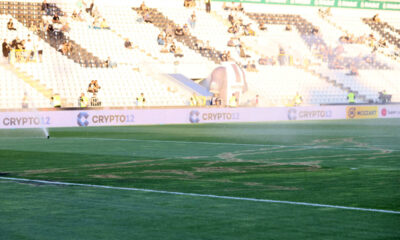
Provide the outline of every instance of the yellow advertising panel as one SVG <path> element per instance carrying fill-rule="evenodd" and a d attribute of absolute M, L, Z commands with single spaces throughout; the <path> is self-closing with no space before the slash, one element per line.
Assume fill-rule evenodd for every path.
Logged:
<path fill-rule="evenodd" d="M 377 118 L 378 116 L 378 107 L 376 106 L 348 106 L 346 109 L 346 115 L 347 119 L 366 119 Z"/>

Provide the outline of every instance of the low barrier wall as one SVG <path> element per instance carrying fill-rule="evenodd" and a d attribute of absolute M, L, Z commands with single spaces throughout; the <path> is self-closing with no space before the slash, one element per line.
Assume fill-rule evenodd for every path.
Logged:
<path fill-rule="evenodd" d="M 400 118 L 400 105 L 360 106 L 351 105 L 349 106 L 326 106 L 292 107 L 256 108 L 188 108 L 162 109 L 96 110 L 84 109 L 80 110 L 42 111 L 0 112 L 0 129 L 9 128 L 63 127 L 117 126 L 140 125 L 181 124 L 218 123 L 241 122 L 293 121 L 308 120 L 360 119 L 381 118 Z"/>

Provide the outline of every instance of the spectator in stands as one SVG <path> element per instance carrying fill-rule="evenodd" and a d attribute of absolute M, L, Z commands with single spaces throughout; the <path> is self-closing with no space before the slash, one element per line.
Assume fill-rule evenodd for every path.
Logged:
<path fill-rule="evenodd" d="M 224 62 L 228 61 L 227 53 L 225 50 L 220 56 L 221 61 Z"/>
<path fill-rule="evenodd" d="M 250 56 L 246 54 L 244 48 L 242 44 L 240 44 L 239 49 L 239 56 L 242 58 L 249 58 Z"/>
<path fill-rule="evenodd" d="M 38 31 L 36 24 L 35 24 L 32 22 L 30 22 L 29 27 L 29 31 L 34 32 L 32 33 L 37 33 L 37 29 Z"/>
<path fill-rule="evenodd" d="M 71 53 L 72 49 L 72 44 L 70 42 L 67 42 L 63 43 L 60 47 L 60 52 L 64 55 L 69 55 Z"/>
<path fill-rule="evenodd" d="M 266 31 L 267 29 L 267 28 L 262 21 L 259 25 L 259 30 Z"/>
<path fill-rule="evenodd" d="M 132 47 L 132 43 L 130 42 L 128 38 L 126 38 L 124 44 L 125 48 L 130 49 L 134 48 Z"/>
<path fill-rule="evenodd" d="M 136 98 L 137 102 L 137 106 L 142 107 L 143 107 L 146 101 L 145 96 L 144 98 L 144 93 L 141 93 L 139 97 Z"/>
<path fill-rule="evenodd" d="M 209 13 L 211 12 L 211 0 L 205 0 L 206 12 Z"/>
<path fill-rule="evenodd" d="M 283 66 L 281 65 L 286 65 L 286 54 L 284 49 L 282 49 L 284 48 L 280 46 L 279 49 L 279 53 L 278 60 L 280 65 Z"/>
<path fill-rule="evenodd" d="M 110 57 L 108 57 L 105 63 L 107 65 L 105 66 L 109 68 L 113 68 L 117 67 L 117 63 L 113 62 Z"/>
<path fill-rule="evenodd" d="M 60 19 L 57 13 L 55 13 L 52 19 L 52 22 L 55 23 L 61 23 L 60 20 Z"/>
<path fill-rule="evenodd" d="M 174 42 L 173 42 L 170 47 L 169 52 L 175 54 L 176 52 L 176 46 Z"/>
<path fill-rule="evenodd" d="M 37 41 L 37 45 L 36 47 L 38 54 L 39 60 L 42 64 L 43 60 L 43 41 L 44 40 L 40 39 Z"/>
<path fill-rule="evenodd" d="M 254 31 L 251 27 L 251 23 L 250 23 L 244 26 L 244 35 L 249 36 L 255 36 L 255 32 Z"/>
<path fill-rule="evenodd" d="M 184 36 L 185 35 L 189 35 L 190 33 L 189 28 L 187 24 L 184 24 L 183 29 Z"/>
<path fill-rule="evenodd" d="M 193 12 L 189 19 L 189 23 L 192 29 L 194 29 L 196 24 L 197 19 L 196 16 L 195 11 L 193 11 Z"/>
<path fill-rule="evenodd" d="M 262 55 L 261 56 L 261 57 L 258 62 L 260 66 L 261 65 L 268 65 L 268 58 L 266 56 Z"/>
<path fill-rule="evenodd" d="M 139 8 L 141 11 L 148 11 L 149 10 L 147 6 L 146 6 L 144 1 L 143 1 Z"/>
<path fill-rule="evenodd" d="M 210 42 L 207 40 L 205 45 L 203 46 L 202 50 L 211 50 Z"/>
<path fill-rule="evenodd" d="M 157 41 L 158 45 L 162 45 L 161 46 L 165 45 L 165 40 L 162 33 L 160 33 L 157 38 Z"/>
<path fill-rule="evenodd" d="M 183 36 L 184 34 L 182 27 L 181 28 L 178 24 L 175 29 L 175 35 L 178 36 Z"/>
<path fill-rule="evenodd" d="M 29 107 L 29 100 L 27 92 L 24 92 L 24 97 L 23 95 L 21 107 L 24 109 L 30 108 Z"/>
<path fill-rule="evenodd" d="M 381 19 L 380 21 L 379 14 L 377 14 L 373 16 L 372 19 L 373 22 L 380 23 Z"/>
<path fill-rule="evenodd" d="M 8 23 L 7 24 L 7 29 L 11 31 L 16 31 L 16 27 L 15 29 L 14 24 L 11 18 L 10 18 Z"/>
<path fill-rule="evenodd" d="M 244 11 L 244 9 L 241 2 L 240 2 L 237 8 L 237 11 Z"/>
<path fill-rule="evenodd" d="M 41 9 L 46 15 L 50 15 L 51 7 L 50 9 L 50 4 L 46 2 L 48 1 L 44 0 L 41 6 Z"/>
<path fill-rule="evenodd" d="M 68 22 L 66 23 L 64 23 L 66 24 L 62 26 L 60 30 L 64 33 L 68 33 L 71 29 Z"/>
<path fill-rule="evenodd" d="M 252 62 L 248 61 L 248 63 L 245 67 L 246 70 L 250 72 L 258 72 L 258 70 L 256 66 L 254 59 Z"/>
<path fill-rule="evenodd" d="M 101 25 L 98 18 L 95 18 L 92 25 L 93 29 L 101 29 Z"/>
<path fill-rule="evenodd" d="M 152 23 L 153 21 L 152 20 L 149 12 L 145 12 L 143 15 L 143 21 L 146 23 Z"/>
<path fill-rule="evenodd" d="M 169 53 L 168 46 L 167 42 L 166 41 L 163 47 L 160 51 L 162 53 Z"/>
<path fill-rule="evenodd" d="M 26 55 L 28 60 L 32 60 L 34 56 L 34 46 L 33 41 L 29 38 L 28 38 L 25 45 Z"/>
<path fill-rule="evenodd" d="M 89 7 L 89 8 L 86 9 L 86 12 L 92 16 L 93 16 L 94 1 L 92 1 Z"/>
<path fill-rule="evenodd" d="M 4 42 L 2 44 L 2 52 L 4 57 L 7 58 L 8 58 L 10 52 L 10 48 L 11 48 L 9 44 L 7 43 L 7 39 L 4 39 Z"/>
<path fill-rule="evenodd" d="M 178 45 L 175 50 L 175 52 L 174 56 L 177 57 L 183 57 L 183 55 L 184 57 L 183 52 L 180 46 Z"/>
<path fill-rule="evenodd" d="M 355 76 L 358 76 L 359 74 L 358 69 L 354 66 L 356 65 L 352 65 L 350 68 L 350 72 L 345 75 Z"/>
<path fill-rule="evenodd" d="M 289 24 L 287 24 L 285 28 L 285 31 L 292 31 L 292 26 Z"/>
<path fill-rule="evenodd" d="M 101 29 L 111 30 L 110 29 L 110 28 L 107 23 L 105 19 L 106 18 L 103 18 L 101 24 L 100 25 Z"/>

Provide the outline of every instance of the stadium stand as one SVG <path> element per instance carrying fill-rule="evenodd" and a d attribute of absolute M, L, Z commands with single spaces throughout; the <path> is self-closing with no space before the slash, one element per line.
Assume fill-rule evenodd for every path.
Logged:
<path fill-rule="evenodd" d="M 221 3 L 214 2 L 211 14 L 201 7 L 183 7 L 183 1 L 146 1 L 147 10 L 141 9 L 139 0 L 128 3 L 121 1 L 116 4 L 104 1 L 96 1 L 91 14 L 86 12 L 86 7 L 74 1 L 50 1 L 49 11 L 42 11 L 41 1 L 0 1 L 0 34 L 10 42 L 16 38 L 31 39 L 37 52 L 37 45 L 43 45 L 43 62 L 39 61 L 37 54 L 23 60 L 4 59 L 0 67 L 8 73 L 1 80 L 3 86 L 10 86 L 6 82 L 16 79 L 25 83 L 35 106 L 49 107 L 49 97 L 56 93 L 60 94 L 64 107 L 77 107 L 80 94 L 86 93 L 89 82 L 94 79 L 99 81 L 101 88 L 97 96 L 101 102 L 101 106 L 137 106 L 136 97 L 145 92 L 147 106 L 187 106 L 193 93 L 197 93 L 192 84 L 179 84 L 170 77 L 177 73 L 186 79 L 203 79 L 209 77 L 211 71 L 225 61 L 234 62 L 246 70 L 246 77 L 249 88 L 240 101 L 243 106 L 250 105 L 255 96 L 259 95 L 259 106 L 274 106 L 291 105 L 296 92 L 301 92 L 305 105 L 322 104 L 343 104 L 347 102 L 346 95 L 351 91 L 356 93 L 358 103 L 376 102 L 382 89 L 393 95 L 392 101 L 400 101 L 400 88 L 396 79 L 399 74 L 398 48 L 400 39 L 398 17 L 391 18 L 394 13 L 379 10 L 382 21 L 372 21 L 375 11 L 370 10 L 358 11 L 338 8 L 329 10 L 306 7 L 243 4 L 244 10 L 224 10 Z M 50 22 L 56 12 L 67 29 L 56 33 L 44 30 L 44 23 Z M 157 36 L 172 32 L 169 44 L 159 44 Z M 368 36 L 372 33 L 385 39 L 389 47 L 385 48 L 378 44 L 380 39 L 373 40 Z M 13 19 L 17 31 L 7 30 L 8 19 Z M 227 31 L 235 26 L 234 21 L 243 35 L 235 34 Z M 175 29 L 186 26 L 184 36 L 175 35 Z M 1 94 L 1 102 L 8 102 L 8 95 Z M 73 49 L 64 48 L 65 43 L 70 43 Z M 196 20 L 194 25 L 190 19 L 194 13 Z M 130 48 L 125 46 L 126 40 L 132 43 Z M 14 98 L 21 99 L 20 90 Z M 170 52 L 172 44 L 177 52 Z M 1 109 L 11 105 L 0 104 Z M 20 104 L 12 105 L 18 109 Z"/>

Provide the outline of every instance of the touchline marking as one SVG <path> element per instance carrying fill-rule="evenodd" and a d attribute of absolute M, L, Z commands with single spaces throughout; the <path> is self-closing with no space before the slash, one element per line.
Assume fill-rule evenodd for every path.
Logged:
<path fill-rule="evenodd" d="M 117 187 L 101 185 L 84 184 L 52 181 L 41 180 L 37 180 L 18 178 L 4 177 L 0 177 L 0 180 L 7 180 L 21 182 L 28 182 L 46 184 L 56 185 L 71 186 L 75 186 L 97 188 L 119 190 L 131 191 L 146 192 L 163 194 L 178 195 L 184 196 L 201 197 L 221 199 L 246 201 L 257 202 L 273 203 L 294 205 L 298 205 L 316 207 L 330 208 L 339 209 L 360 211 L 369 212 L 373 212 L 395 214 L 400 214 L 400 211 L 387 210 L 366 208 L 350 207 L 334 205 L 312 203 L 300 202 L 287 201 L 275 200 L 264 199 L 248 198 L 225 196 L 223 196 L 204 194 L 177 192 L 137 188 Z"/>
<path fill-rule="evenodd" d="M 166 143 L 189 144 L 195 144 L 218 145 L 223 145 L 244 146 L 267 147 L 297 148 L 306 149 L 324 149 L 347 150 L 357 150 L 380 151 L 381 149 L 362 148 L 356 147 L 339 147 L 325 146 L 317 145 L 313 146 L 311 145 L 307 146 L 297 145 L 299 146 L 293 145 L 278 145 L 268 144 L 234 143 L 204 142 L 200 142 L 192 141 L 194 142 L 184 141 L 180 141 L 160 140 L 138 139 L 134 139 L 100 138 L 90 138 L 72 137 L 67 138 L 52 138 L 55 139 L 69 139 L 88 140 L 111 141 L 115 141 L 138 142 L 143 142 Z M 394 152 L 400 152 L 400 150 L 396 149 L 382 149 L 382 150 Z M 374 145 L 370 147 L 375 147 Z"/>

